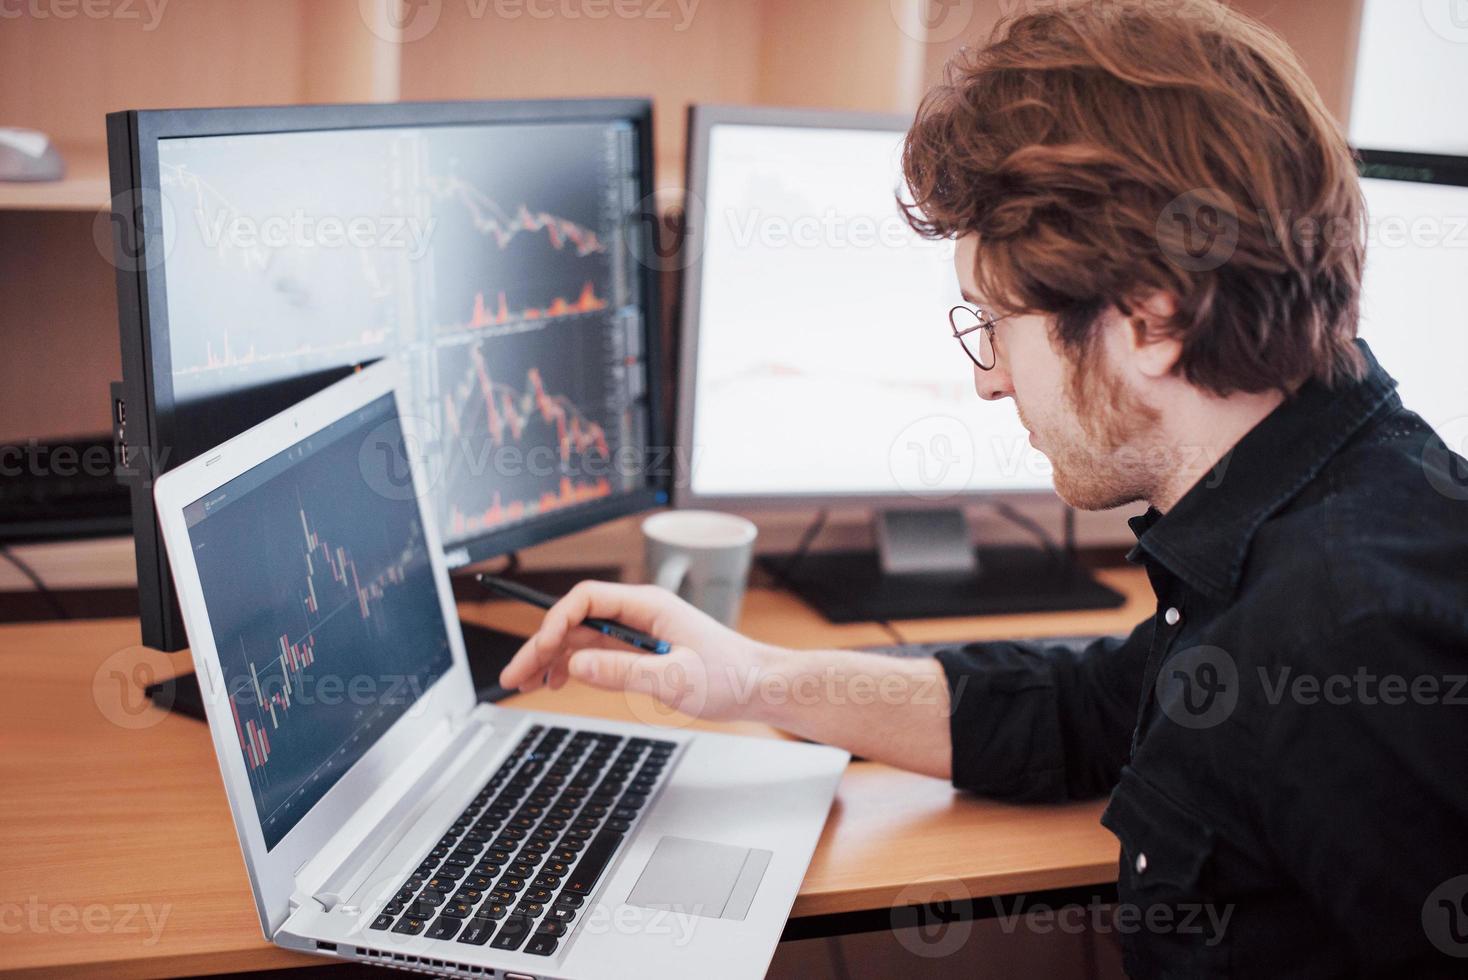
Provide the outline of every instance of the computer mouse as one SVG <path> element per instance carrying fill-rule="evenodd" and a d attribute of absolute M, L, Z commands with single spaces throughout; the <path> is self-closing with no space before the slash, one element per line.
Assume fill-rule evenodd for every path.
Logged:
<path fill-rule="evenodd" d="M 46 134 L 35 130 L 0 127 L 0 181 L 23 182 L 61 180 L 65 173 L 65 164 L 59 153 Z"/>

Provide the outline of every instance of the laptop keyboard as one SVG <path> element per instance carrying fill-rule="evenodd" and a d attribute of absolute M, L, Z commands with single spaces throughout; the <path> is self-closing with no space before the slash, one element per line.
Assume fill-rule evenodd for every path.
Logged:
<path fill-rule="evenodd" d="M 676 746 L 674 742 L 534 725 L 371 925 L 371 929 L 548 956 L 567 938 L 591 893 L 655 789 Z"/>

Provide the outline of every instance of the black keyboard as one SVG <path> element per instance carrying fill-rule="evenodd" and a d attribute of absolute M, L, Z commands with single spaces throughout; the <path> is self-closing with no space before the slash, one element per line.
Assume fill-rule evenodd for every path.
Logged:
<path fill-rule="evenodd" d="M 674 742 L 534 725 L 369 927 L 373 929 L 546 956 L 552 955 L 574 927 L 578 915 L 659 782 L 676 746 Z"/>
<path fill-rule="evenodd" d="M 29 440 L 23 445 L 8 446 L 8 453 L 0 457 L 17 471 L 0 478 L 0 543 L 22 542 L 131 534 L 131 508 L 129 490 L 114 477 L 114 449 L 110 434 L 47 441 Z"/>
<path fill-rule="evenodd" d="M 894 656 L 915 658 L 930 657 L 941 651 L 961 648 L 966 643 L 959 641 L 950 642 L 928 642 L 864 648 L 865 652 L 878 653 Z M 1059 636 L 1019 639 L 1014 642 L 1031 643 L 1042 646 L 1064 646 L 1079 651 L 1101 637 L 1095 636 Z"/>

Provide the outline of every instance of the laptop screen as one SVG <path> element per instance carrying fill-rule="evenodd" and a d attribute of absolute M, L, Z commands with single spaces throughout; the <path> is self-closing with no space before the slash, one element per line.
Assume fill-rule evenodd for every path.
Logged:
<path fill-rule="evenodd" d="M 274 847 L 376 741 L 453 663 L 423 531 L 421 509 L 408 476 L 403 433 L 394 399 L 388 394 L 260 464 L 185 509 L 186 522 L 221 665 L 235 728 L 268 849 Z"/>

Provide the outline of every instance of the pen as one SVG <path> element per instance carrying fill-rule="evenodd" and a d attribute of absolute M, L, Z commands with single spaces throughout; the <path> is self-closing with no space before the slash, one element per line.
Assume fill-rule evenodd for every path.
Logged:
<path fill-rule="evenodd" d="M 667 654 L 672 648 L 671 644 L 615 621 L 596 617 L 584 619 L 582 625 L 624 643 L 654 654 Z M 501 577 L 482 573 L 475 576 L 475 580 L 484 587 L 505 596 L 545 609 L 551 608 L 558 600 L 554 597 Z"/>

